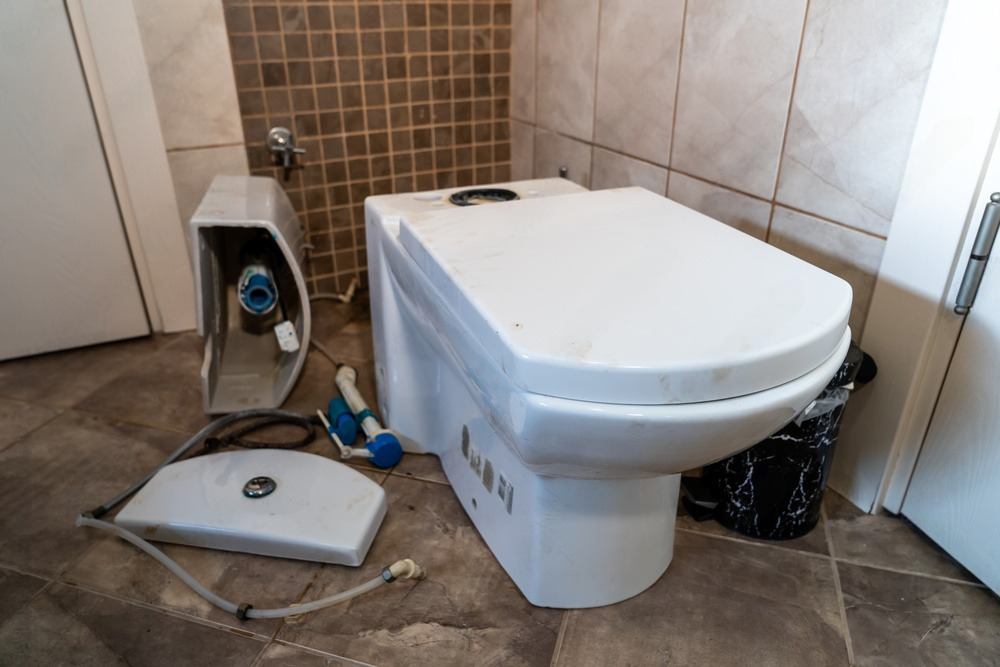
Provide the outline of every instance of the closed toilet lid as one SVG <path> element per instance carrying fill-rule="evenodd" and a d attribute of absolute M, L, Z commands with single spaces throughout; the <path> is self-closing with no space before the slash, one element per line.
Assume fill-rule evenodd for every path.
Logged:
<path fill-rule="evenodd" d="M 847 282 L 773 247 L 667 199 L 638 188 L 623 188 L 413 214 L 401 220 L 400 242 L 469 333 L 476 338 L 513 383 L 533 393 L 605 403 L 662 404 L 713 401 L 762 391 L 795 379 L 816 368 L 834 352 L 846 329 L 853 294 Z"/>

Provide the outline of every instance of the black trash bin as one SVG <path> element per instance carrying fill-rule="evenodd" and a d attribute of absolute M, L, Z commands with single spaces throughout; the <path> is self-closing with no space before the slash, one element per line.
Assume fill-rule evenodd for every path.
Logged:
<path fill-rule="evenodd" d="M 853 343 L 842 366 L 823 392 L 802 414 L 776 434 L 740 453 L 703 468 L 701 483 L 715 504 L 713 511 L 704 513 L 727 527 L 752 537 L 780 540 L 803 536 L 816 526 L 844 408 L 853 382 L 869 381 L 875 375 L 874 362 Z M 690 498 L 685 498 L 685 505 L 690 506 Z"/>

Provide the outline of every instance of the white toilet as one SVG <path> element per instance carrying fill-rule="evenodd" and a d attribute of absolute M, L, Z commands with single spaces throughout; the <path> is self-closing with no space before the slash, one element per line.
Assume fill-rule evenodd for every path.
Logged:
<path fill-rule="evenodd" d="M 781 428 L 820 393 L 842 363 L 850 341 L 851 287 L 843 280 L 667 199 L 638 188 L 588 192 L 561 178 L 495 185 L 515 192 L 518 201 L 459 207 L 448 201 L 451 191 L 371 197 L 365 204 L 379 409 L 387 424 L 401 435 L 405 450 L 438 455 L 457 496 L 491 550 L 531 604 L 576 609 L 610 604 L 641 593 L 661 576 L 671 560 L 680 473 L 738 452 Z"/>

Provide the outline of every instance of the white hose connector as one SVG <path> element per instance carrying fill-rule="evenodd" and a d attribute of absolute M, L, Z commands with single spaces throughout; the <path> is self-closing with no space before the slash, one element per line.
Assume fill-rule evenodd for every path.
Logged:
<path fill-rule="evenodd" d="M 310 602 L 290 607 L 273 609 L 254 609 L 248 602 L 238 605 L 222 598 L 205 587 L 162 551 L 147 541 L 113 523 L 80 515 L 76 520 L 77 527 L 87 526 L 112 533 L 136 546 L 150 555 L 166 567 L 199 595 L 221 609 L 237 616 L 240 620 L 259 618 L 281 618 L 300 615 L 328 607 L 345 601 L 399 578 L 422 579 L 426 577 L 424 569 L 409 559 L 398 561 L 384 569 L 381 575 L 349 590 Z"/>
<path fill-rule="evenodd" d="M 420 566 L 410 559 L 404 559 L 391 564 L 388 569 L 394 578 L 407 578 L 416 580 L 420 580 L 426 578 L 426 571 Z"/>
<path fill-rule="evenodd" d="M 347 304 L 352 302 L 356 291 L 359 286 L 358 278 L 352 278 L 345 293 L 318 293 L 311 296 L 309 301 L 326 300 L 332 300 Z"/>

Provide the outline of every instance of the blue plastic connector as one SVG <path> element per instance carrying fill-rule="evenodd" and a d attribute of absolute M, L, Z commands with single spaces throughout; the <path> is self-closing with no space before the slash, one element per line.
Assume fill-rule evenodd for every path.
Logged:
<path fill-rule="evenodd" d="M 373 440 L 366 443 L 366 448 L 373 454 L 368 459 L 375 465 L 382 468 L 386 468 L 394 466 L 401 460 L 402 454 L 402 450 L 401 445 L 395 435 L 387 431 L 383 431 L 375 436 Z"/>
<path fill-rule="evenodd" d="M 353 414 L 343 397 L 335 397 L 329 402 L 328 409 L 328 414 L 331 427 L 343 444 L 348 445 L 352 444 L 357 438 L 357 423 Z"/>

